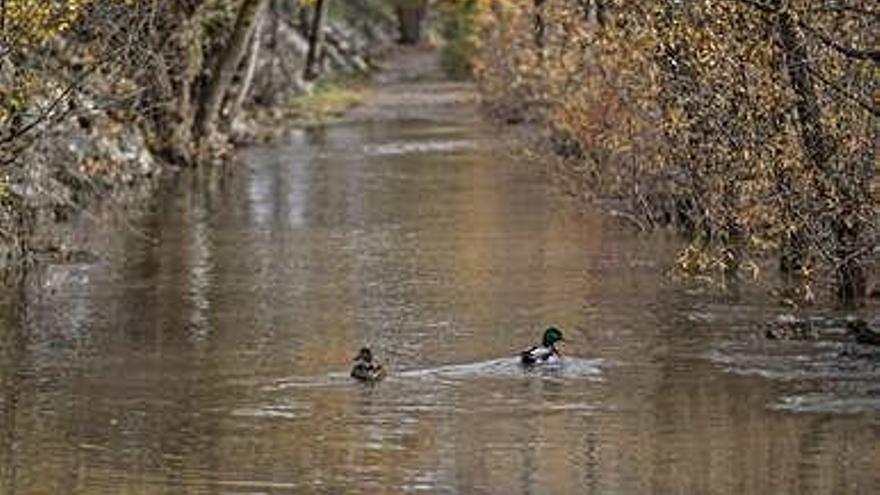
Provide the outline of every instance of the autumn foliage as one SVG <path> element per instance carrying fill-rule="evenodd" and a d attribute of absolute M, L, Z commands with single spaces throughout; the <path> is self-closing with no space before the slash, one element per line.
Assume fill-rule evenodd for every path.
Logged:
<path fill-rule="evenodd" d="M 282 0 L 0 0 L 0 264 L 9 256 L 33 252 L 28 242 L 36 224 L 65 219 L 65 211 L 84 206 L 86 196 L 98 198 L 117 185 L 121 188 L 142 179 L 152 179 L 161 165 L 180 166 L 215 163 L 229 155 L 235 119 L 254 107 L 256 96 L 254 79 L 258 66 L 266 68 L 265 88 L 286 83 L 296 91 L 295 76 L 298 54 L 286 52 L 284 70 L 276 57 L 281 39 L 294 48 L 301 37 L 300 21 L 310 10 L 301 2 Z M 261 37 L 261 26 L 272 26 L 272 34 Z M 353 1 L 360 10 L 372 11 L 371 5 Z"/>
<path fill-rule="evenodd" d="M 549 130 L 548 140 L 566 159 L 580 189 L 599 204 L 625 213 L 642 227 L 673 227 L 689 240 L 678 261 L 680 271 L 722 282 L 762 273 L 773 259 L 797 289 L 794 300 L 812 300 L 816 287 L 828 283 L 841 303 L 857 302 L 865 295 L 877 240 L 878 200 L 875 175 L 880 143 L 880 12 L 875 1 L 819 2 L 812 0 L 659 1 L 513 0 L 488 3 L 481 17 L 484 43 L 476 71 L 492 111 L 510 121 L 530 120 Z"/>

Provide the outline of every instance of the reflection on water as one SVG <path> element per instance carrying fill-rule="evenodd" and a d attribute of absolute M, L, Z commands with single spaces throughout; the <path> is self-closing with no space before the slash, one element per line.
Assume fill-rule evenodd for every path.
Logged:
<path fill-rule="evenodd" d="M 857 356 L 840 364 L 838 350 L 780 342 L 775 349 L 747 337 L 776 310 L 758 298 L 716 299 L 683 292 L 668 283 L 657 260 L 668 259 L 668 246 L 656 239 L 638 238 L 566 203 L 535 170 L 500 157 L 486 132 L 471 127 L 387 122 L 304 132 L 283 147 L 252 150 L 242 173 L 207 171 L 189 177 L 135 227 L 147 237 L 125 228 L 101 238 L 102 263 L 44 268 L 4 300 L 0 312 L 0 490 L 3 494 L 316 493 L 604 493 L 873 493 L 879 488 L 877 403 L 864 384 L 876 381 L 877 370 Z M 528 372 L 516 364 L 516 351 L 535 343 L 550 322 L 566 330 L 565 364 L 561 368 Z M 373 387 L 353 382 L 346 373 L 359 346 L 370 345 L 393 374 Z"/>
<path fill-rule="evenodd" d="M 808 412 L 855 413 L 871 413 L 876 415 L 880 407 L 880 356 L 875 348 L 852 343 L 828 342 L 766 341 L 755 340 L 743 342 L 726 342 L 708 356 L 715 361 L 724 364 L 726 370 L 739 374 L 760 376 L 790 383 L 794 385 L 772 405 L 775 409 Z"/>

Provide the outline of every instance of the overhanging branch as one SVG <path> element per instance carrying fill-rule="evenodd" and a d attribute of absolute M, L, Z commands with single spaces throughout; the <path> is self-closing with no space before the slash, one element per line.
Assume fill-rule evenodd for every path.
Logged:
<path fill-rule="evenodd" d="M 880 107 L 873 105 L 869 102 L 862 99 L 848 91 L 845 90 L 838 85 L 830 81 L 826 78 L 818 71 L 810 67 L 808 69 L 813 76 L 824 85 L 846 98 L 852 101 L 876 117 L 880 117 Z"/>
<path fill-rule="evenodd" d="M 799 22 L 800 27 L 820 40 L 823 44 L 848 57 L 863 60 L 871 61 L 876 64 L 880 65 L 880 50 L 860 49 L 845 45 L 835 40 L 818 30 L 811 27 L 802 21 Z"/>

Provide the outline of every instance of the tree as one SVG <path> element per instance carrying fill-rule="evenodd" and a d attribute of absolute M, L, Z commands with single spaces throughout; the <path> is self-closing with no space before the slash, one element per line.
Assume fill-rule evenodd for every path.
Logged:
<path fill-rule="evenodd" d="M 493 108 L 521 112 L 524 103 L 551 131 L 555 148 L 573 158 L 569 171 L 578 187 L 601 205 L 623 213 L 641 226 L 671 226 L 689 241 L 677 262 L 683 272 L 729 282 L 744 272 L 760 273 L 769 258 L 779 258 L 801 301 L 814 298 L 814 286 L 829 283 L 838 302 L 851 305 L 864 297 L 868 263 L 877 243 L 878 199 L 874 186 L 880 131 L 878 116 L 880 15 L 870 0 L 823 4 L 805 0 L 665 1 L 629 2 L 622 0 L 600 2 L 601 15 L 589 16 L 590 1 L 560 0 L 540 4 L 541 43 L 535 44 L 534 0 L 514 0 L 486 9 L 487 45 L 477 70 Z"/>
<path fill-rule="evenodd" d="M 414 45 L 421 42 L 423 37 L 423 26 L 428 8 L 428 0 L 393 0 L 395 5 L 395 11 L 398 21 L 399 43 L 407 45 Z"/>
<path fill-rule="evenodd" d="M 316 0 L 310 25 L 309 34 L 309 45 L 304 72 L 304 79 L 309 80 L 317 78 L 319 74 L 319 63 L 321 58 L 320 54 L 323 42 L 323 32 L 329 0 Z"/>
<path fill-rule="evenodd" d="M 199 139 L 209 139 L 214 132 L 217 118 L 233 77 L 238 70 L 261 15 L 265 9 L 267 0 L 243 0 L 238 10 L 234 27 L 230 36 L 222 50 L 218 55 L 204 94 L 201 99 L 196 123 Z M 325 0 L 319 0 L 322 4 Z"/>

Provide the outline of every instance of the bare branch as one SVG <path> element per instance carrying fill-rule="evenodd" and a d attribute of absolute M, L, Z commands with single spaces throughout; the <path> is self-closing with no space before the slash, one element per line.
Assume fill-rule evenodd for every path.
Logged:
<path fill-rule="evenodd" d="M 876 50 L 860 49 L 844 45 L 831 38 L 818 30 L 811 27 L 802 21 L 799 21 L 799 26 L 809 33 L 817 37 L 827 46 L 848 57 L 863 60 L 868 60 L 880 65 L 880 50 Z"/>
<path fill-rule="evenodd" d="M 849 5 L 831 4 L 826 4 L 818 7 L 814 7 L 808 10 L 809 12 L 832 13 L 849 12 L 876 18 L 876 19 L 880 19 L 880 12 Z"/>
<path fill-rule="evenodd" d="M 866 110 L 876 117 L 880 117 L 880 107 L 874 106 L 869 102 L 862 99 L 829 80 L 813 67 L 808 67 L 809 72 L 819 81 L 824 85 L 828 87 L 847 99 L 855 103 L 860 107 Z"/>
<path fill-rule="evenodd" d="M 0 141 L 0 145 L 6 144 L 20 138 L 28 133 L 49 118 L 53 114 L 60 104 L 67 100 L 75 90 L 79 88 L 86 75 L 85 73 L 82 77 L 71 83 L 46 107 L 42 109 L 37 117 L 26 125 L 4 137 Z"/>

